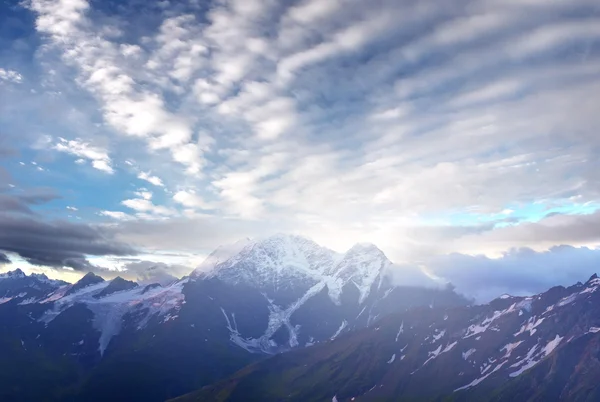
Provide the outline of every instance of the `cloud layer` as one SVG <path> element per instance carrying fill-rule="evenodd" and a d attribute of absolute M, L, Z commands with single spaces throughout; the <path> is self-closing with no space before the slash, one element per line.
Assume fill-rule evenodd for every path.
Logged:
<path fill-rule="evenodd" d="M 14 184 L 23 188 L 53 185 L 64 200 L 63 215 L 22 200 L 9 191 L 0 195 L 0 206 L 11 212 L 30 216 L 42 210 L 53 218 L 42 221 L 50 232 L 81 218 L 101 238 L 110 232 L 120 243 L 107 245 L 103 252 L 127 253 L 121 244 L 135 244 L 145 249 L 206 253 L 216 246 L 243 237 L 290 231 L 308 236 L 340 251 L 361 240 L 376 243 L 395 261 L 410 264 L 453 253 L 505 257 L 508 250 L 526 247 L 541 252 L 560 245 L 596 247 L 600 242 L 597 225 L 600 202 L 600 136 L 596 135 L 600 117 L 600 15 L 595 0 L 543 1 L 452 0 L 447 2 L 401 0 L 304 0 L 279 2 L 270 0 L 223 0 L 150 3 L 121 2 L 117 10 L 107 4 L 82 0 L 31 0 L 21 8 L 0 9 L 7 19 L 24 12 L 32 23 L 6 36 L 8 53 L 0 52 L 0 90 L 10 95 L 12 103 L 0 105 L 0 119 Z M 57 267 L 67 256 L 47 257 Z M 78 249 L 77 259 L 91 250 Z"/>

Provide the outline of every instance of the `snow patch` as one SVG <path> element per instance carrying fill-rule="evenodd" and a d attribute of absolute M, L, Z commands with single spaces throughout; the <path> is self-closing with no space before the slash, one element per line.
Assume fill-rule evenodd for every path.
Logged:
<path fill-rule="evenodd" d="M 548 342 L 545 347 L 536 353 L 538 345 L 533 346 L 529 351 L 526 357 L 514 364 L 509 367 L 514 367 L 512 368 L 520 367 L 518 370 L 509 374 L 510 377 L 517 377 L 525 371 L 531 368 L 536 365 L 540 361 L 551 353 L 557 348 L 563 338 L 556 334 L 555 338 Z"/>
<path fill-rule="evenodd" d="M 432 335 L 433 339 L 432 343 L 434 343 L 436 342 L 444 336 L 446 332 L 446 330 L 443 330 L 437 334 Z"/>
<path fill-rule="evenodd" d="M 499 370 L 506 362 L 506 360 L 495 367 L 492 371 L 485 375 L 472 381 L 472 382 L 464 386 L 458 388 L 453 391 L 455 392 L 470 388 L 479 384 L 480 383 L 492 374 Z"/>
<path fill-rule="evenodd" d="M 343 320 L 339 328 L 338 329 L 330 339 L 333 340 L 337 338 L 340 334 L 346 327 L 348 324 L 349 323 L 345 320 Z"/>
<path fill-rule="evenodd" d="M 573 302 L 576 300 L 578 293 L 574 293 L 560 300 L 557 304 L 557 306 L 564 306 Z"/>
<path fill-rule="evenodd" d="M 457 341 L 454 342 L 446 345 L 446 347 L 442 349 L 442 345 L 440 344 L 437 349 L 433 350 L 435 351 L 428 352 L 429 357 L 423 364 L 420 368 L 412 372 L 411 374 L 413 374 L 428 363 L 443 354 L 448 352 L 453 349 L 456 345 Z"/>
<path fill-rule="evenodd" d="M 509 358 L 513 350 L 514 350 L 524 341 L 520 341 L 516 342 L 507 344 L 500 349 L 500 351 L 506 350 L 504 351 L 506 351 L 504 356 L 501 358 L 504 359 Z"/>
<path fill-rule="evenodd" d="M 536 321 L 536 316 L 532 316 L 527 322 L 527 323 L 522 326 L 519 331 L 514 334 L 515 337 L 520 335 L 526 332 L 529 332 L 531 337 L 536 331 L 536 327 L 537 327 L 543 322 L 545 318 L 541 318 L 537 320 Z"/>
<path fill-rule="evenodd" d="M 395 341 L 396 342 L 398 342 L 399 337 L 404 331 L 403 326 L 404 328 L 403 322 L 404 321 L 402 321 L 396 336 Z"/>
<path fill-rule="evenodd" d="M 495 311 L 491 317 L 486 318 L 480 323 L 473 324 L 467 328 L 466 335 L 462 338 L 465 339 L 475 335 L 485 332 L 490 326 L 494 321 L 503 316 L 510 313 L 515 312 L 521 307 L 522 307 L 522 303 L 513 303 L 510 307 L 504 310 L 500 311 Z"/>
<path fill-rule="evenodd" d="M 397 354 L 393 354 L 389 360 L 386 362 L 389 364 L 393 363 L 395 361 L 396 355 Z"/>
<path fill-rule="evenodd" d="M 467 351 L 462 353 L 462 356 L 465 361 L 474 353 L 476 352 L 476 349 L 472 348 L 468 350 Z"/>

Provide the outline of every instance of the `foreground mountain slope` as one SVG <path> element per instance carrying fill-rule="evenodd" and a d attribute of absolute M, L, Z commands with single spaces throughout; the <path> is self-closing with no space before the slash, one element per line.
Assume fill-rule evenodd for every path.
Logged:
<path fill-rule="evenodd" d="M 228 379 L 182 398 L 176 401 L 333 401 L 413 400 L 428 401 L 584 400 L 593 400 L 600 387 L 597 374 L 600 329 L 600 280 L 594 276 L 585 284 L 578 284 L 568 288 L 556 287 L 534 297 L 513 297 L 505 295 L 486 305 L 443 309 L 420 308 L 386 317 L 369 327 L 341 336 L 334 341 L 280 355 L 247 367 Z"/>
<path fill-rule="evenodd" d="M 598 383 L 600 376 L 600 334 L 592 332 L 571 341 L 524 374 L 510 381 L 493 394 L 490 400 L 493 402 L 508 401 L 541 402 L 559 400 L 577 402 L 592 402 L 600 400 L 600 387 Z"/>

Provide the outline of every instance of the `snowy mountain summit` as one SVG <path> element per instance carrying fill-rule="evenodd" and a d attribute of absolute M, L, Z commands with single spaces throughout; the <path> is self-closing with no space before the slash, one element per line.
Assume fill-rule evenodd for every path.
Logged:
<path fill-rule="evenodd" d="M 250 240 L 219 248 L 209 256 L 205 262 L 192 273 L 192 277 L 216 277 L 230 283 L 244 283 L 261 289 L 271 298 L 299 296 L 315 286 L 327 289 L 329 295 L 334 303 L 339 304 L 339 299 L 343 288 L 348 285 L 354 286 L 359 291 L 359 303 L 363 303 L 374 285 L 380 288 L 392 263 L 379 248 L 372 244 L 357 244 L 345 253 L 341 254 L 320 245 L 309 239 L 300 236 L 279 234 L 267 238 L 254 241 Z"/>

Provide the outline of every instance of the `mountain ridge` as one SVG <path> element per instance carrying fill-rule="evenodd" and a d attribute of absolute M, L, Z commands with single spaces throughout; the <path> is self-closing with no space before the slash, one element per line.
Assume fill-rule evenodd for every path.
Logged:
<path fill-rule="evenodd" d="M 337 254 L 305 238 L 278 235 L 262 242 L 241 241 L 234 247 L 220 247 L 200 266 L 217 268 L 209 275 L 194 274 L 163 286 L 150 284 L 143 286 L 121 279 L 105 280 L 94 274 L 88 274 L 75 284 L 57 283 L 50 285 L 36 297 L 21 298 L 19 288 L 11 288 L 11 296 L 0 302 L 0 355 L 11 356 L 5 364 L 28 361 L 30 376 L 5 378 L 0 374 L 0 395 L 6 400 L 68 402 L 83 400 L 91 402 L 143 400 L 147 402 L 163 401 L 224 378 L 246 365 L 269 355 L 323 343 L 372 324 L 389 313 L 427 305 L 461 305 L 468 302 L 450 289 L 397 286 L 383 272 L 390 263 L 381 251 L 372 246 L 358 245 L 345 254 Z M 24 392 L 26 378 L 52 378 L 58 373 L 62 378 Z M 37 280 L 26 277 L 13 281 L 0 280 L 0 286 Z"/>
<path fill-rule="evenodd" d="M 585 384 L 594 395 L 600 395 L 600 383 L 584 371 L 562 371 L 559 377 L 553 374 L 556 366 L 577 367 L 582 362 L 567 362 L 570 355 L 560 352 L 563 348 L 582 348 L 590 351 L 576 355 L 600 370 L 600 280 L 594 275 L 584 284 L 580 283 L 567 287 L 557 286 L 539 294 L 525 297 L 501 296 L 486 304 L 443 308 L 422 307 L 388 315 L 372 325 L 346 334 L 329 342 L 276 356 L 247 367 L 225 380 L 175 400 L 179 402 L 196 401 L 242 401 L 244 396 L 263 401 L 373 401 L 399 400 L 456 401 L 558 400 L 561 395 L 578 395 L 587 400 L 576 384 Z M 544 399 L 536 399 L 537 383 L 542 383 Z M 552 375 L 561 387 L 543 378 Z M 575 378 L 574 383 L 561 378 Z M 554 364 L 549 359 L 559 359 Z"/>

